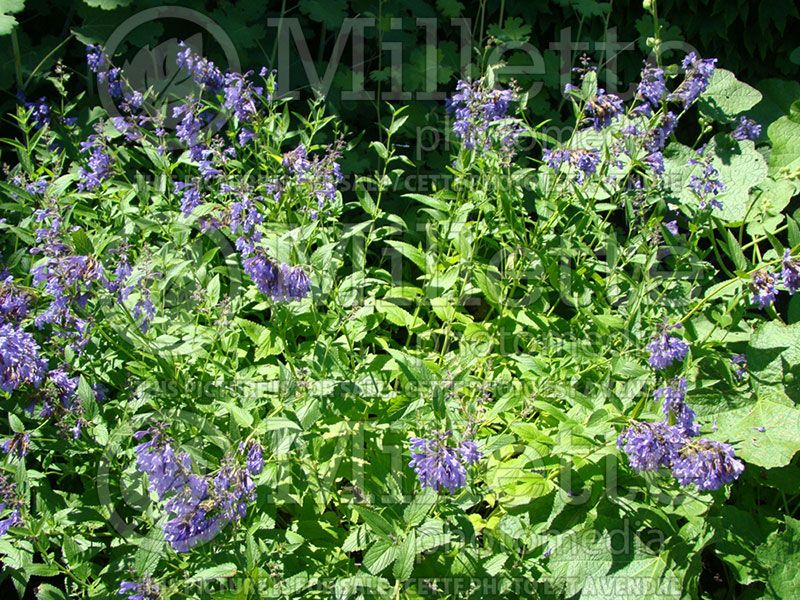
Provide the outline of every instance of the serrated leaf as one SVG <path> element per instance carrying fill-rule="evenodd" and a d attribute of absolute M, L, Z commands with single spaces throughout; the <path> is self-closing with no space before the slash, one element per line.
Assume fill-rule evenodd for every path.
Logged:
<path fill-rule="evenodd" d="M 412 529 L 405 538 L 399 547 L 398 553 L 393 566 L 393 574 L 395 578 L 402 581 L 408 578 L 412 574 L 416 555 L 416 535 L 414 530 Z"/>
<path fill-rule="evenodd" d="M 394 527 L 379 513 L 362 505 L 356 505 L 354 508 L 371 530 L 383 538 L 387 539 L 397 533 Z"/>
<path fill-rule="evenodd" d="M 396 559 L 399 549 L 393 542 L 387 539 L 383 539 L 378 541 L 364 554 L 363 563 L 370 573 L 377 575 L 391 564 Z"/>
<path fill-rule="evenodd" d="M 403 517 L 406 524 L 412 526 L 419 524 L 427 515 L 435 504 L 438 498 L 438 494 L 431 489 L 426 487 L 421 490 L 414 498 L 404 511 Z"/>

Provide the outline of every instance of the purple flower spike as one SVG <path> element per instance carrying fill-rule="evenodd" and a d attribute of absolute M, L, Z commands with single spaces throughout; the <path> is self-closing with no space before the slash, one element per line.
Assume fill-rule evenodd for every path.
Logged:
<path fill-rule="evenodd" d="M 409 464 L 415 471 L 422 486 L 431 488 L 436 491 L 445 488 L 453 493 L 466 485 L 467 477 L 465 465 L 474 464 L 480 459 L 481 455 L 473 441 L 465 441 L 456 447 L 449 446 L 446 441 L 451 432 L 440 432 L 434 434 L 430 439 L 415 437 L 410 438 L 410 446 L 413 458 Z"/>

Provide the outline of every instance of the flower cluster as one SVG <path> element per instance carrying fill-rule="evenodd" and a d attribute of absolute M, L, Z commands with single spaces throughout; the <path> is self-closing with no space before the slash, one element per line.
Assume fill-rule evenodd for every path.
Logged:
<path fill-rule="evenodd" d="M 543 159 L 546 164 L 555 171 L 558 172 L 562 164 L 568 164 L 575 168 L 575 181 L 579 184 L 584 183 L 588 177 L 595 173 L 601 157 L 596 149 L 572 149 L 560 148 L 558 149 L 546 149 L 543 154 Z"/>
<path fill-rule="evenodd" d="M 472 82 L 461 80 L 456 84 L 456 92 L 447 102 L 447 108 L 454 116 L 453 131 L 462 140 L 466 149 L 480 148 L 488 149 L 497 138 L 505 149 L 510 149 L 516 141 L 522 130 L 518 123 L 507 123 L 493 127 L 494 123 L 508 118 L 509 105 L 514 98 L 513 90 L 487 89 L 482 78 Z"/>
<path fill-rule="evenodd" d="M 650 354 L 648 362 L 653 369 L 660 370 L 667 368 L 675 362 L 680 362 L 685 358 L 689 350 L 688 344 L 682 339 L 670 334 L 671 329 L 681 328 L 680 323 L 670 327 L 665 327 L 657 334 L 646 347 Z"/>
<path fill-rule="evenodd" d="M 103 286 L 108 284 L 102 264 L 94 257 L 74 254 L 72 248 L 65 241 L 61 218 L 56 210 L 43 209 L 36 212 L 36 220 L 43 225 L 36 232 L 37 246 L 31 249 L 31 254 L 44 256 L 42 260 L 37 262 L 31 270 L 33 285 L 43 285 L 44 290 L 52 299 L 47 309 L 36 317 L 35 324 L 40 328 L 47 324 L 60 325 L 62 335 L 74 338 L 76 348 L 82 347 L 89 340 L 90 324 L 87 319 L 74 313 L 74 308 L 84 309 L 96 284 Z"/>
<path fill-rule="evenodd" d="M 778 292 L 777 287 L 778 283 L 782 283 L 791 296 L 800 288 L 800 263 L 792 257 L 791 251 L 787 249 L 781 259 L 781 273 L 772 273 L 764 268 L 758 269 L 751 275 L 750 288 L 752 295 L 751 301 L 754 305 L 763 309 L 773 304 L 777 297 Z"/>
<path fill-rule="evenodd" d="M 637 472 L 650 471 L 668 467 L 681 485 L 693 484 L 701 491 L 714 490 L 735 480 L 745 470 L 742 462 L 737 459 L 733 447 L 728 444 L 702 438 L 696 439 L 699 434 L 699 428 L 694 422 L 695 413 L 685 403 L 686 378 L 676 378 L 666 386 L 655 391 L 654 398 L 662 401 L 663 422 L 635 422 L 618 437 L 617 445 L 628 455 L 630 464 Z"/>
<path fill-rule="evenodd" d="M 599 131 L 610 125 L 612 121 L 620 116 L 623 111 L 623 104 L 622 100 L 619 96 L 612 94 L 606 94 L 602 88 L 597 91 L 596 96 L 588 100 L 584 108 L 584 113 L 592 122 L 593 128 Z"/>
<path fill-rule="evenodd" d="M 740 141 L 747 140 L 756 140 L 761 136 L 762 130 L 762 126 L 755 121 L 742 115 L 737 122 L 737 126 L 732 133 L 733 138 Z"/>
<path fill-rule="evenodd" d="M 87 166 L 80 169 L 79 174 L 80 179 L 78 183 L 78 189 L 82 191 L 92 191 L 97 189 L 112 175 L 112 158 L 108 151 L 106 138 L 99 132 L 89 136 L 86 141 L 82 141 L 80 145 L 81 152 L 88 155 Z M 102 128 L 102 124 L 98 127 Z"/>
<path fill-rule="evenodd" d="M 252 478 L 263 470 L 263 452 L 259 444 L 253 441 L 240 445 L 238 455 L 225 455 L 219 469 L 215 475 L 198 475 L 192 472 L 193 462 L 186 452 L 176 452 L 173 441 L 166 436 L 165 426 L 161 425 L 135 434 L 137 440 L 149 435 L 149 440 L 136 446 L 137 468 L 148 476 L 149 488 L 161 500 L 166 500 L 165 507 L 171 518 L 164 524 L 165 538 L 177 552 L 187 552 L 200 543 L 210 541 L 229 523 L 236 523 L 246 516 L 248 502 L 255 498 L 255 485 Z M 241 466 L 239 456 L 244 456 L 245 466 Z"/>
<path fill-rule="evenodd" d="M 676 90 L 669 96 L 669 100 L 677 102 L 683 105 L 684 109 L 692 105 L 708 87 L 710 79 L 715 71 L 717 59 L 700 59 L 695 52 L 691 52 L 682 60 L 682 67 L 685 71 L 685 76 L 684 80 Z"/>
<path fill-rule="evenodd" d="M 0 445 L 0 449 L 5 453 L 10 456 L 22 459 L 27 453 L 30 440 L 30 435 L 23 432 L 16 432 L 13 436 Z"/>
<path fill-rule="evenodd" d="M 782 258 L 782 264 L 781 277 L 784 285 L 792 296 L 800 287 L 800 263 L 791 256 L 791 251 L 786 249 Z"/>
<path fill-rule="evenodd" d="M 656 400 L 662 401 L 662 409 L 665 417 L 665 421 L 673 423 L 678 430 L 687 435 L 693 436 L 699 434 L 699 427 L 694 423 L 695 413 L 685 402 L 685 396 L 687 388 L 687 380 L 683 377 L 679 378 L 675 377 L 668 385 L 655 390 L 653 395 Z"/>
<path fill-rule="evenodd" d="M 665 80 L 664 71 L 661 67 L 646 66 L 642 71 L 637 90 L 637 96 L 646 102 L 638 108 L 637 112 L 646 116 L 650 116 L 653 110 L 657 110 L 661 105 L 667 90 Z"/>
<path fill-rule="evenodd" d="M 18 323 L 28 315 L 29 308 L 30 295 L 14 284 L 13 276 L 9 275 L 0 281 L 0 324 L 5 323 Z"/>
<path fill-rule="evenodd" d="M 776 282 L 778 278 L 773 274 L 764 269 L 759 269 L 752 274 L 750 285 L 752 293 L 752 303 L 760 308 L 765 308 L 773 303 L 777 296 Z"/>
<path fill-rule="evenodd" d="M 47 363 L 40 355 L 40 348 L 32 336 L 16 325 L 8 323 L 0 326 L 0 390 L 10 393 L 26 384 L 38 387 L 42 382 L 46 374 Z"/>
<path fill-rule="evenodd" d="M 700 208 L 704 210 L 709 203 L 713 208 L 722 209 L 722 203 L 715 197 L 725 190 L 725 185 L 719 178 L 719 171 L 712 165 L 712 156 L 705 156 L 705 148 L 701 148 L 698 152 L 700 158 L 691 158 L 688 162 L 689 165 L 701 167 L 701 175 L 692 174 L 689 181 L 689 186 L 700 200 Z M 708 200 L 709 194 L 712 198 Z"/>
<path fill-rule="evenodd" d="M 452 431 L 434 433 L 430 439 L 415 437 L 410 438 L 410 447 L 412 455 L 412 459 L 409 464 L 415 471 L 422 486 L 431 488 L 436 491 L 446 487 L 451 494 L 466 485 L 466 465 L 473 464 L 479 460 L 481 455 L 473 441 L 463 441 L 454 448 L 447 443 Z"/>
<path fill-rule="evenodd" d="M 735 354 L 731 359 L 731 364 L 735 369 L 734 373 L 735 377 L 739 380 L 743 379 L 747 371 L 747 360 L 745 354 Z"/>
<path fill-rule="evenodd" d="M 161 596 L 159 585 L 153 581 L 151 577 L 145 576 L 139 581 L 122 581 L 119 586 L 118 595 L 127 595 L 127 600 L 160 600 Z"/>
<path fill-rule="evenodd" d="M 324 155 L 310 158 L 304 145 L 300 144 L 295 149 L 284 154 L 282 163 L 296 184 L 304 185 L 305 189 L 317 200 L 317 209 L 321 210 L 325 205 L 334 202 L 337 186 L 343 179 L 340 166 L 337 161 L 339 153 L 338 146 L 334 146 Z M 318 214 L 317 210 L 312 210 L 311 215 L 312 219 L 316 219 Z"/>
<path fill-rule="evenodd" d="M 16 487 L 13 481 L 10 481 L 4 473 L 0 473 L 0 516 L 5 515 L 0 521 L 0 536 L 5 535 L 11 527 L 18 525 L 22 522 L 21 511 L 22 503 L 18 497 Z M 11 512 L 6 513 L 7 508 Z"/>

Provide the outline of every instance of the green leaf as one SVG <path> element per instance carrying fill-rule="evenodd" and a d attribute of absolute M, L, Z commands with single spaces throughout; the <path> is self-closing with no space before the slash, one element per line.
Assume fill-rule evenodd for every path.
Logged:
<path fill-rule="evenodd" d="M 414 498 L 404 511 L 403 517 L 406 524 L 410 526 L 419 524 L 427 515 L 435 504 L 438 498 L 438 494 L 429 488 L 423 488 Z"/>
<path fill-rule="evenodd" d="M 396 558 L 399 552 L 399 548 L 391 540 L 385 539 L 380 539 L 364 554 L 363 563 L 370 573 L 377 575 L 391 564 Z"/>
<path fill-rule="evenodd" d="M 707 89 L 698 101 L 699 109 L 702 114 L 716 121 L 725 123 L 730 122 L 738 115 L 750 109 L 760 102 L 762 97 L 759 91 L 747 84 L 739 81 L 732 72 L 717 67 L 712 76 Z"/>
<path fill-rule="evenodd" d="M 553 540 L 555 546 L 552 550 L 547 564 L 550 572 L 550 580 L 555 588 L 566 597 L 570 597 L 580 593 L 587 581 L 609 571 L 612 564 L 612 555 L 607 539 L 594 530 L 591 523 L 587 522 L 583 527 L 564 534 Z"/>
<path fill-rule="evenodd" d="M 18 21 L 13 17 L 9 15 L 4 14 L 0 14 L 0 36 L 6 35 L 10 34 L 17 25 L 18 25 Z"/>
<path fill-rule="evenodd" d="M 214 580 L 232 577 L 239 571 L 234 563 L 222 563 L 224 564 L 217 565 L 203 569 L 197 572 L 188 579 L 186 583 L 191 583 L 199 581 L 205 581 Z"/>
<path fill-rule="evenodd" d="M 396 534 L 397 532 L 393 526 L 380 514 L 362 505 L 356 505 L 354 508 L 373 532 L 386 539 Z"/>
<path fill-rule="evenodd" d="M 772 533 L 766 543 L 757 549 L 757 557 L 767 570 L 768 575 L 767 584 L 767 592 L 769 598 L 783 599 L 795 597 L 797 592 L 800 588 L 800 571 L 797 567 L 800 562 L 800 521 L 785 515 L 785 531 Z"/>
<path fill-rule="evenodd" d="M 226 405 L 237 424 L 242 427 L 247 428 L 251 427 L 254 419 L 250 412 L 232 403 L 225 404 Z"/>
<path fill-rule="evenodd" d="M 39 583 L 37 590 L 37 600 L 67 600 L 67 597 L 62 590 L 48 583 Z"/>
<path fill-rule="evenodd" d="M 770 125 L 767 133 L 772 145 L 772 151 L 770 155 L 770 172 L 775 173 L 783 169 L 793 170 L 800 167 L 800 124 L 787 117 L 782 117 Z"/>
<path fill-rule="evenodd" d="M 762 101 L 747 113 L 759 123 L 769 124 L 784 116 L 788 115 L 793 101 L 800 98 L 800 82 L 777 79 L 767 79 L 758 82 L 757 87 L 762 94 Z"/>
<path fill-rule="evenodd" d="M 425 253 L 421 250 L 405 242 L 393 240 L 386 240 L 386 244 L 398 251 L 401 255 L 410 260 L 424 273 L 426 270 L 426 260 Z"/>
<path fill-rule="evenodd" d="M 727 228 L 725 231 L 727 244 L 728 256 L 731 258 L 735 265 L 737 270 L 742 271 L 747 271 L 748 264 L 740 245 L 734 235 Z"/>
<path fill-rule="evenodd" d="M 86 256 L 90 256 L 94 254 L 94 248 L 91 241 L 83 230 L 77 230 L 72 233 L 72 240 L 78 254 Z"/>
<path fill-rule="evenodd" d="M 416 535 L 414 530 L 411 530 L 405 538 L 399 548 L 398 553 L 393 566 L 393 574 L 395 578 L 402 581 L 410 577 L 413 570 L 414 562 L 416 555 Z"/>
<path fill-rule="evenodd" d="M 22 422 L 15 414 L 9 413 L 8 417 L 9 419 L 9 424 L 12 430 L 16 433 L 23 433 L 25 430 L 24 424 Z"/>

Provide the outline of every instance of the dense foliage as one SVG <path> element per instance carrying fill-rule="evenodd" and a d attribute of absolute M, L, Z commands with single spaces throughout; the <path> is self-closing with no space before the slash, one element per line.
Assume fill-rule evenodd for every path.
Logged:
<path fill-rule="evenodd" d="M 101 45 L 89 44 L 83 53 L 93 82 L 112 101 L 113 115 L 74 92 L 77 77 L 60 63 L 46 77 L 54 96 L 19 103 L 3 146 L 0 299 L 0 554 L 7 593 L 30 597 L 223 598 L 790 598 L 796 595 L 800 414 L 796 364 L 800 353 L 800 224 L 793 213 L 800 186 L 800 119 L 791 85 L 768 88 L 788 95 L 773 103 L 711 56 L 661 54 L 655 42 L 651 62 L 639 63 L 631 101 L 616 95 L 588 57 L 577 65 L 572 82 L 558 93 L 574 126 L 558 141 L 517 82 L 507 82 L 501 64 L 484 64 L 474 78 L 454 81 L 443 109 L 451 138 L 432 190 L 409 190 L 409 179 L 440 168 L 400 141 L 412 137 L 414 106 L 382 105 L 374 136 L 353 136 L 322 99 L 300 104 L 281 97 L 271 69 L 228 73 L 184 43 L 175 52 L 175 68 L 196 85 L 197 94 L 154 102 L 157 90 L 135 87 Z"/>

